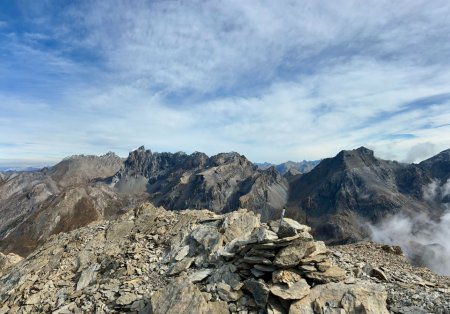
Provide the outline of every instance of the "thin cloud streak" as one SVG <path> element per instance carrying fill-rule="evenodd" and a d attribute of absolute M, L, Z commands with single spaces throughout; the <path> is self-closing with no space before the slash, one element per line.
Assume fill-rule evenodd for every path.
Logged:
<path fill-rule="evenodd" d="M 213 1 L 159 2 L 92 1 L 60 8 L 37 3 L 26 15 L 32 29 L 15 30 L 10 21 L 4 23 L 9 31 L 0 33 L 4 51 L 12 51 L 8 58 L 0 60 L 0 111 L 0 133 L 9 135 L 16 147 L 0 146 L 0 159 L 15 158 L 55 159 L 77 153 L 103 153 L 112 150 L 122 155 L 141 144 L 158 151 L 204 151 L 209 154 L 225 151 L 238 151 L 255 161 L 282 162 L 286 160 L 317 159 L 334 155 L 341 149 L 349 149 L 364 145 L 374 149 L 379 157 L 405 160 L 412 147 L 428 142 L 438 151 L 450 147 L 450 98 L 436 96 L 450 94 L 450 62 L 447 57 L 450 50 L 450 7 L 448 3 L 370 1 L 363 4 L 354 1 L 322 2 L 311 1 L 276 3 L 229 1 L 221 3 Z"/>

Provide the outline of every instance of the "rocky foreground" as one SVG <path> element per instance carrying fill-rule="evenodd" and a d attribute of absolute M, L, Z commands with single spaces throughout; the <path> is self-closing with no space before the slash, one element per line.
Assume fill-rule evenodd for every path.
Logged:
<path fill-rule="evenodd" d="M 439 277 L 424 269 L 417 269 L 408 265 L 400 250 L 368 243 L 330 248 L 312 238 L 308 227 L 286 218 L 281 225 L 276 221 L 261 223 L 259 216 L 245 210 L 219 215 L 206 211 L 190 211 L 174 212 L 144 204 L 129 211 L 114 221 L 101 221 L 70 232 L 55 235 L 25 259 L 13 254 L 0 255 L 0 313 L 229 313 L 446 313 L 450 313 L 449 279 L 445 277 Z"/>

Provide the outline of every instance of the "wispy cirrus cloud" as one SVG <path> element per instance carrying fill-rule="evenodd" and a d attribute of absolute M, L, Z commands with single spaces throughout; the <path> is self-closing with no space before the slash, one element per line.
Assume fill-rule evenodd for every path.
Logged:
<path fill-rule="evenodd" d="M 8 10 L 12 16 L 0 16 L 6 26 L 0 28 L 0 50 L 6 57 L 0 60 L 1 133 L 10 135 L 17 147 L 0 147 L 0 158 L 32 156 L 54 160 L 70 153 L 97 153 L 113 150 L 123 154 L 142 143 L 155 150 L 205 151 L 209 154 L 236 149 L 254 160 L 279 162 L 289 159 L 315 159 L 333 155 L 339 150 L 365 145 L 375 149 L 381 157 L 405 160 L 411 148 L 428 142 L 433 148 L 428 154 L 450 147 L 449 127 L 450 115 L 450 61 L 447 56 L 450 50 L 450 5 L 445 1 L 428 2 L 356 1 L 287 1 L 282 3 L 254 1 L 90 1 L 78 3 L 29 2 Z"/>

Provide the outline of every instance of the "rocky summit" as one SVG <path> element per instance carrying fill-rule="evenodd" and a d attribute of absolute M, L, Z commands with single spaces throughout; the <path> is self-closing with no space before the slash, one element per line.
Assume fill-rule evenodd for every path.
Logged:
<path fill-rule="evenodd" d="M 205 210 L 168 211 L 146 203 L 129 209 L 116 220 L 101 220 L 72 231 L 53 235 L 37 249 L 24 259 L 14 254 L 0 255 L 0 313 L 265 313 L 450 313 L 450 295 L 448 278 L 435 275 L 426 270 L 409 266 L 399 248 L 366 243 L 331 248 L 311 236 L 309 227 L 290 219 L 261 222 L 260 215 L 244 209 L 225 214 L 218 214 Z"/>

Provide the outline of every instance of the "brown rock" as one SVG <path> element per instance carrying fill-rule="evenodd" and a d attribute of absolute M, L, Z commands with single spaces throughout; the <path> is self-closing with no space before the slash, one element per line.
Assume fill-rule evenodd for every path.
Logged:
<path fill-rule="evenodd" d="M 311 289 L 309 295 L 304 298 L 293 303 L 290 308 L 289 313 L 294 314 L 335 313 L 355 313 L 378 314 L 387 314 L 389 313 L 386 307 L 386 302 L 387 294 L 383 286 L 376 284 L 364 282 L 360 282 L 350 285 L 349 286 L 342 282 L 338 283 L 331 283 L 322 285 L 318 285 Z"/>
<path fill-rule="evenodd" d="M 222 228 L 224 231 L 223 235 L 226 242 L 230 242 L 234 239 L 243 238 L 249 237 L 252 232 L 255 228 L 260 226 L 260 221 L 259 216 L 255 215 L 256 214 L 245 209 L 241 209 L 226 216 L 223 223 Z"/>
<path fill-rule="evenodd" d="M 209 300 L 206 293 L 202 293 L 196 286 L 184 278 L 178 278 L 168 285 L 154 293 L 151 298 L 151 308 L 150 313 L 157 314 L 181 313 L 188 314 L 206 314 L 217 313 L 222 314 L 229 313 L 227 304 L 221 301 L 211 302 Z"/>
<path fill-rule="evenodd" d="M 290 285 L 294 283 L 303 281 L 303 280 L 299 273 L 296 272 L 292 270 L 277 270 L 272 273 L 272 282 L 275 283 L 284 283 Z"/>
<path fill-rule="evenodd" d="M 324 272 L 311 272 L 305 273 L 305 277 L 318 283 L 323 283 L 336 282 L 344 280 L 346 277 L 346 273 L 344 270 L 337 266 L 332 266 L 329 268 Z"/>
<path fill-rule="evenodd" d="M 275 295 L 285 300 L 298 300 L 304 297 L 309 294 L 310 287 L 304 279 L 300 279 L 302 280 L 292 283 L 288 284 L 282 283 L 277 283 L 273 284 L 270 288 L 270 292 Z"/>
<path fill-rule="evenodd" d="M 288 246 L 283 248 L 279 251 L 274 260 L 274 265 L 284 268 L 294 267 L 298 265 L 304 257 L 309 256 L 310 253 L 314 251 L 314 245 L 312 241 L 306 241 L 302 239 L 297 239 Z"/>

